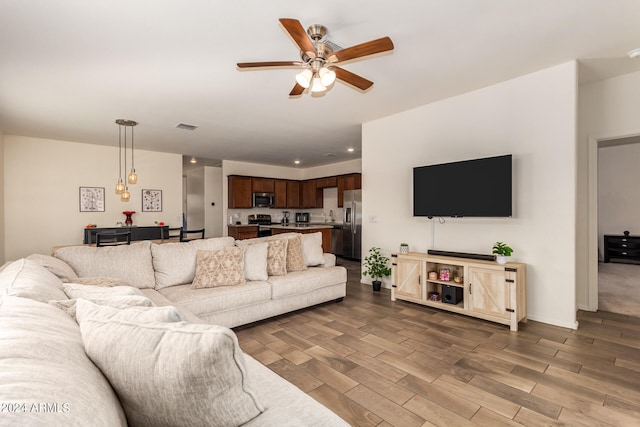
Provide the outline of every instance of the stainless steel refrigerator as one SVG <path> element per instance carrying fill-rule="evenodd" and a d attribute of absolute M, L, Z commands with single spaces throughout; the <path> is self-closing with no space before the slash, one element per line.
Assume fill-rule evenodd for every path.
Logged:
<path fill-rule="evenodd" d="M 343 208 L 343 257 L 361 260 L 361 243 L 362 221 L 362 190 L 347 190 L 342 194 L 344 195 Z"/>

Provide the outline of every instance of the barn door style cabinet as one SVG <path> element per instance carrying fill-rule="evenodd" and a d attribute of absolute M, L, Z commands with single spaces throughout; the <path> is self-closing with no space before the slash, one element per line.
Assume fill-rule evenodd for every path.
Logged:
<path fill-rule="evenodd" d="M 420 253 L 408 253 L 393 256 L 393 284 L 391 294 L 392 301 L 399 299 L 508 325 L 512 331 L 517 331 L 519 321 L 526 321 L 526 265 L 521 263 L 508 263 L 502 266 L 496 262 L 454 257 L 436 256 Z"/>

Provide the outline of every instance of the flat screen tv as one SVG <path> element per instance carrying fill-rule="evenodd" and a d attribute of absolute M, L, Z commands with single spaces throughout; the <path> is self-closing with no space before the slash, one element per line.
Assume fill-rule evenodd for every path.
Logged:
<path fill-rule="evenodd" d="M 512 155 L 503 155 L 499 156 L 417 167 L 413 168 L 413 206 L 414 216 L 439 217 L 512 217 Z"/>

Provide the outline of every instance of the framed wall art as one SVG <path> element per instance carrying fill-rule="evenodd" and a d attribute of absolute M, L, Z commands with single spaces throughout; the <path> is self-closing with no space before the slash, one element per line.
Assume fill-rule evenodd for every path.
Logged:
<path fill-rule="evenodd" d="M 142 189 L 142 212 L 162 212 L 162 190 L 158 190 Z"/>
<path fill-rule="evenodd" d="M 105 187 L 79 187 L 79 202 L 80 212 L 105 212 Z"/>

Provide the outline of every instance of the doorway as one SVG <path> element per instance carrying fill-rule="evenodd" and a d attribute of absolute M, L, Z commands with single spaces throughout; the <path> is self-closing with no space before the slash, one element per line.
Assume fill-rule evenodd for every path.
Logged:
<path fill-rule="evenodd" d="M 640 208 L 640 169 L 637 164 L 640 157 L 640 136 L 629 137 L 592 141 L 590 165 L 590 230 L 590 254 L 589 262 L 590 276 L 589 293 L 596 303 L 595 309 L 626 315 L 638 316 L 640 312 L 640 262 L 629 259 L 633 252 L 624 250 L 626 255 L 611 257 L 610 262 L 604 262 L 604 235 L 624 237 L 625 232 L 632 236 L 640 236 L 640 218 L 637 214 Z"/>

